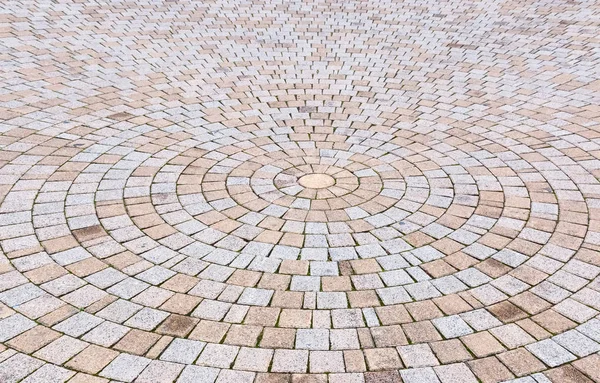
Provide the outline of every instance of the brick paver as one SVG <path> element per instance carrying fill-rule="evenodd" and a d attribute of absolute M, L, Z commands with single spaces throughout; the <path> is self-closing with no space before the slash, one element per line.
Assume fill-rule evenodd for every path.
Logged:
<path fill-rule="evenodd" d="M 334 382 L 599 382 L 600 363 L 600 7 L 596 1 L 467 1 L 347 1 L 167 0 L 79 1 L 5 0 L 0 7 L 0 382 Z"/>

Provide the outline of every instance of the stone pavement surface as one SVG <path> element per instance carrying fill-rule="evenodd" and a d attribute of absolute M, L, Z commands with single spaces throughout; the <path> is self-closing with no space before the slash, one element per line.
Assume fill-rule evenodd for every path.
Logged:
<path fill-rule="evenodd" d="M 3 0 L 0 9 L 0 382 L 39 382 L 320 383 L 600 382 L 600 5 L 597 1 L 499 0 L 317 1 L 245 0 Z"/>

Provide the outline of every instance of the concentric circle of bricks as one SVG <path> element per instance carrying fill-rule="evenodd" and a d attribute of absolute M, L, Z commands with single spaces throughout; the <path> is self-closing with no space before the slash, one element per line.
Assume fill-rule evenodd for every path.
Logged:
<path fill-rule="evenodd" d="M 366 382 L 600 382 L 600 73 L 600 10 L 596 2 L 515 1 L 307 1 L 71 1 L 11 0 L 0 5 L 0 90 L 0 382 L 241 382 Z"/>

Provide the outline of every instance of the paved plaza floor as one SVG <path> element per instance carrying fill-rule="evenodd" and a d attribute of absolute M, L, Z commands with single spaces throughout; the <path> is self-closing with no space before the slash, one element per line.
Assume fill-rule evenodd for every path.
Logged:
<path fill-rule="evenodd" d="M 591 0 L 1 0 L 0 5 L 0 383 L 401 383 L 600 383 L 600 2 Z"/>

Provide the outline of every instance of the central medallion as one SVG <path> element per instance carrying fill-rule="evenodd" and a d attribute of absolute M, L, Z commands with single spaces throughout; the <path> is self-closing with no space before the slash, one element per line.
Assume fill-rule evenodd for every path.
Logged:
<path fill-rule="evenodd" d="M 335 184 L 335 179 L 329 175 L 318 173 L 310 174 L 303 176 L 298 180 L 299 184 L 306 188 L 318 189 L 327 188 Z"/>

